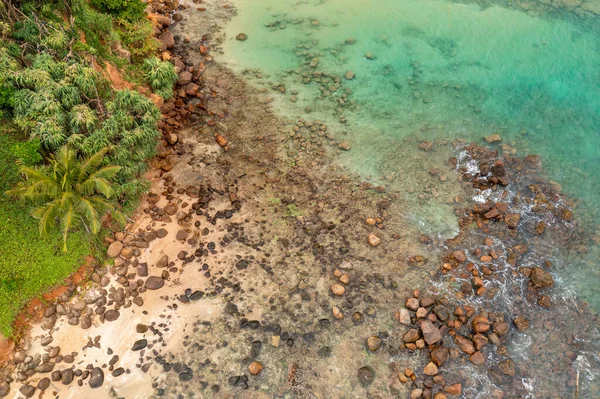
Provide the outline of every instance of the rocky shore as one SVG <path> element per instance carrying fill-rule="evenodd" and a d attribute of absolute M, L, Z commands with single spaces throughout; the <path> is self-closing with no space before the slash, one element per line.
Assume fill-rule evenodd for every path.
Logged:
<path fill-rule="evenodd" d="M 265 398 L 270 397 L 328 398 L 335 397 L 403 398 L 514 397 L 566 398 L 598 391 L 597 381 L 584 378 L 586 370 L 599 367 L 598 318 L 583 306 L 562 295 L 554 264 L 564 251 L 584 251 L 588 238 L 564 196 L 544 179 L 539 158 L 501 155 L 491 142 L 484 147 L 459 142 L 407 141 L 422 160 L 417 201 L 436 200 L 442 192 L 452 194 L 449 206 L 459 219 L 457 236 L 447 240 L 427 234 L 403 217 L 407 198 L 392 185 L 385 187 L 363 182 L 336 166 L 335 157 L 351 148 L 321 121 L 300 117 L 288 121 L 277 116 L 262 93 L 212 59 L 224 38 L 220 26 L 236 12 L 228 3 L 218 1 L 185 3 L 153 2 L 156 33 L 163 44 L 161 57 L 172 61 L 179 75 L 175 99 L 162 104 L 162 138 L 153 170 L 147 175 L 153 186 L 125 229 L 108 238 L 107 262 L 94 263 L 87 283 L 71 286 L 51 302 L 40 306 L 43 317 L 18 344 L 1 373 L 0 397 L 118 398 L 199 397 Z M 336 85 L 336 77 L 324 77 Z"/>

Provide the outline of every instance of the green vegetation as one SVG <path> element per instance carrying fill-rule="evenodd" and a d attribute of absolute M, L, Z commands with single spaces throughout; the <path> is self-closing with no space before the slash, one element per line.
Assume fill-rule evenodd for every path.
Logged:
<path fill-rule="evenodd" d="M 15 189 L 9 191 L 8 194 L 18 196 L 31 202 L 37 207 L 33 213 L 34 218 L 39 219 L 39 230 L 42 235 L 47 235 L 59 226 L 63 236 L 63 251 L 67 252 L 67 238 L 70 231 L 74 228 L 83 226 L 88 233 L 96 234 L 100 231 L 103 217 L 108 214 L 121 223 L 125 223 L 125 216 L 108 200 L 114 195 L 114 190 L 111 185 L 111 181 L 122 167 L 116 166 L 99 167 L 108 149 L 104 149 L 84 160 L 78 159 L 75 151 L 63 145 L 57 152 L 55 156 L 50 159 L 49 166 L 34 168 L 24 166 L 19 170 L 28 180 L 18 183 Z"/>
<path fill-rule="evenodd" d="M 99 237 L 87 233 L 98 233 L 108 214 L 117 222 L 124 220 L 123 209 L 130 209 L 149 185 L 141 177 L 154 153 L 159 132 L 157 128 L 160 112 L 153 102 L 135 90 L 114 90 L 102 73 L 107 62 L 128 72 L 138 83 L 147 84 L 159 95 L 170 98 L 176 75 L 172 66 L 155 58 L 145 62 L 158 48 L 151 24 L 144 16 L 145 3 L 140 0 L 23 0 L 15 2 L 0 2 L 0 160 L 0 251 L 3 255 L 0 259 L 0 332 L 10 336 L 12 322 L 18 309 L 27 301 L 56 284 L 77 269 L 86 255 L 103 253 Z M 9 191 L 22 194 L 30 202 L 18 202 L 4 193 Z M 50 234 L 40 237 L 40 232 Z"/>
<path fill-rule="evenodd" d="M 91 4 L 98 9 L 102 11 L 116 16 L 117 18 L 129 21 L 134 21 L 139 20 L 144 17 L 144 12 L 146 5 L 140 0 L 91 0 Z"/>
<path fill-rule="evenodd" d="M 154 92 L 166 99 L 170 99 L 173 95 L 173 86 L 177 80 L 178 77 L 170 63 L 162 61 L 155 57 L 152 57 L 145 60 L 144 64 L 149 82 Z"/>
<path fill-rule="evenodd" d="M 22 144 L 14 131 L 4 128 L 0 133 L 0 194 L 0 249 L 2 253 L 0 257 L 0 333 L 8 336 L 12 336 L 12 321 L 21 307 L 29 300 L 55 285 L 77 269 L 86 256 L 94 253 L 93 240 L 83 231 L 76 231 L 69 235 L 67 242 L 70 251 L 63 254 L 61 236 L 56 234 L 40 238 L 37 221 L 30 216 L 30 207 L 15 201 L 4 193 L 20 180 L 19 169 L 14 151 L 15 146 Z"/>

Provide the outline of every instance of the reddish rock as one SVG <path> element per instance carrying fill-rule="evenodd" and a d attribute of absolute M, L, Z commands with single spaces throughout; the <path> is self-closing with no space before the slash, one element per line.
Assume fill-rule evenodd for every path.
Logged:
<path fill-rule="evenodd" d="M 475 348 L 472 341 L 468 339 L 461 335 L 457 334 L 455 337 L 455 342 L 460 349 L 464 352 L 468 354 L 471 354 L 475 352 Z"/>
<path fill-rule="evenodd" d="M 529 327 L 529 322 L 525 317 L 521 316 L 517 316 L 513 321 L 513 323 L 517 329 L 517 330 L 521 332 L 525 330 Z"/>
<path fill-rule="evenodd" d="M 403 336 L 403 341 L 406 343 L 413 343 L 417 341 L 420 337 L 419 330 L 415 329 L 409 329 Z"/>
<path fill-rule="evenodd" d="M 456 396 L 460 396 L 462 393 L 462 386 L 460 383 L 456 383 L 445 387 L 444 391 L 449 395 Z"/>
<path fill-rule="evenodd" d="M 531 280 L 536 287 L 541 288 L 545 287 L 549 287 L 553 285 L 553 277 L 548 272 L 543 269 L 539 267 L 536 267 L 531 270 Z"/>
<path fill-rule="evenodd" d="M 455 250 L 452 255 L 455 259 L 460 262 L 463 262 L 467 260 L 467 257 L 465 252 L 461 250 Z"/>
<path fill-rule="evenodd" d="M 428 345 L 434 344 L 441 340 L 442 336 L 440 331 L 431 321 L 427 320 L 423 320 L 420 324 L 421 329 L 425 340 Z"/>
<path fill-rule="evenodd" d="M 431 362 L 429 362 L 425 367 L 423 371 L 425 372 L 423 373 L 429 376 L 433 376 L 437 374 L 438 372 L 438 368 L 435 363 Z"/>
<path fill-rule="evenodd" d="M 405 306 L 406 308 L 411 310 L 416 311 L 419 307 L 419 301 L 415 298 L 410 298 L 406 300 Z"/>
<path fill-rule="evenodd" d="M 446 348 L 442 346 L 437 346 L 431 353 L 431 358 L 434 363 L 438 366 L 440 366 L 444 364 L 448 358 L 449 354 L 449 350 Z"/>

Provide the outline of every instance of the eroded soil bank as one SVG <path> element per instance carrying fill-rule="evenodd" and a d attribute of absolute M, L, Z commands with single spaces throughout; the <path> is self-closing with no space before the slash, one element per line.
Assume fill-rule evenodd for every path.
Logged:
<path fill-rule="evenodd" d="M 163 105 L 165 141 L 161 143 L 155 170 L 148 175 L 153 187 L 125 231 L 114 234 L 108 255 L 112 260 L 95 268 L 90 285 L 67 292 L 45 310 L 45 317 L 18 346 L 7 382 L 0 386 L 0 396 L 82 398 L 340 397 L 485 398 L 539 397 L 550 398 L 591 397 L 598 388 L 594 373 L 598 365 L 597 318 L 562 291 L 556 273 L 561 251 L 585 251 L 586 233 L 557 189 L 543 180 L 538 159 L 502 157 L 495 151 L 455 141 L 422 142 L 416 139 L 405 142 L 420 169 L 410 178 L 425 200 L 442 201 L 453 209 L 459 220 L 457 237 L 448 241 L 426 234 L 405 218 L 405 199 L 392 187 L 374 186 L 347 174 L 334 160 L 345 147 L 324 122 L 301 117 L 287 121 L 272 113 L 268 97 L 211 59 L 223 37 L 219 28 L 236 11 L 225 2 L 211 1 L 179 10 L 172 36 L 161 34 L 180 71 L 177 100 Z M 297 149 L 292 160 L 287 150 L 291 141 Z"/>

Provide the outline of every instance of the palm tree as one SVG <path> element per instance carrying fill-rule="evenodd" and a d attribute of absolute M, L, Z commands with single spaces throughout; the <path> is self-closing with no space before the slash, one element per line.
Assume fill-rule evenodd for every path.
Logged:
<path fill-rule="evenodd" d="M 75 151 L 63 145 L 50 160 L 50 165 L 44 168 L 21 167 L 21 172 L 28 178 L 14 189 L 7 192 L 7 194 L 16 195 L 31 202 L 37 206 L 32 215 L 39 220 L 39 230 L 41 235 L 46 235 L 54 228 L 58 227 L 62 230 L 63 240 L 63 251 L 67 251 L 67 237 L 70 230 L 83 225 L 88 233 L 96 234 L 100 231 L 102 218 L 109 213 L 119 223 L 125 223 L 125 217 L 109 200 L 114 192 L 110 182 L 120 170 L 121 166 L 107 166 L 99 168 L 107 149 L 103 149 L 83 161 L 78 159 Z"/>

